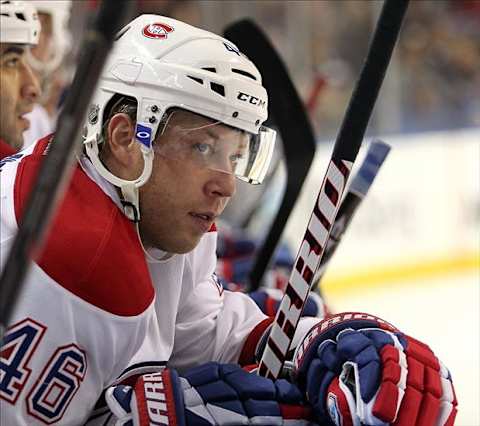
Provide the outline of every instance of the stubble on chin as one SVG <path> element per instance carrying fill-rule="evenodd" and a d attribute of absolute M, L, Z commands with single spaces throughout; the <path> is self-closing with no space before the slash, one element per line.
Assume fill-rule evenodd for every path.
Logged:
<path fill-rule="evenodd" d="M 17 127 L 14 120 L 6 120 L 5 117 L 16 117 L 15 113 L 12 109 L 7 107 L 3 101 L 0 105 L 1 110 L 0 113 L 0 138 L 7 144 L 17 151 L 23 147 L 23 134 Z"/>
<path fill-rule="evenodd" d="M 163 235 L 152 235 L 140 226 L 139 228 L 139 232 L 142 243 L 146 249 L 153 248 L 161 250 L 168 253 L 177 254 L 185 254 L 190 252 L 195 249 L 201 240 L 201 235 L 197 238 L 193 237 L 183 237 L 178 233 L 167 236 Z"/>
<path fill-rule="evenodd" d="M 12 139 L 12 143 L 11 145 L 16 151 L 20 151 L 22 148 L 24 143 L 23 134 L 21 134 L 16 137 L 17 138 Z M 8 144 L 8 141 L 7 142 Z"/>
<path fill-rule="evenodd" d="M 23 134 L 19 134 L 17 129 L 10 129 L 12 130 L 2 128 L 1 130 L 0 128 L 0 139 L 1 139 L 8 145 L 12 147 L 15 151 L 19 151 L 23 146 Z"/>

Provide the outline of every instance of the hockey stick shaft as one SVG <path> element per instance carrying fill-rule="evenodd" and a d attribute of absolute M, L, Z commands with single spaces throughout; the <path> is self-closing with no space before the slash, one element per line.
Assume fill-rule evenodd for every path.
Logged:
<path fill-rule="evenodd" d="M 226 37 L 232 41 L 253 61 L 260 71 L 264 85 L 269 95 L 269 123 L 273 122 L 281 136 L 287 174 L 286 186 L 280 206 L 267 234 L 258 252 L 250 274 L 250 291 L 257 290 L 273 256 L 287 221 L 292 211 L 309 170 L 315 154 L 316 144 L 312 127 L 303 103 L 289 75 L 287 67 L 271 43 L 261 29 L 250 20 L 243 20 L 229 26 L 224 33 Z"/>
<path fill-rule="evenodd" d="M 320 265 L 314 277 L 313 282 L 312 291 L 318 287 L 324 275 L 329 262 L 333 256 L 344 234 L 369 190 L 373 182 L 376 178 L 381 167 L 390 152 L 390 146 L 381 140 L 375 140 L 370 145 L 365 158 L 357 173 L 353 178 L 348 190 L 342 201 L 328 240 L 324 255 L 321 260 Z"/>
<path fill-rule="evenodd" d="M 45 233 L 55 205 L 71 175 L 75 149 L 78 148 L 79 135 L 87 108 L 113 41 L 116 32 L 130 15 L 134 4 L 131 0 L 103 0 L 95 21 L 87 31 L 80 51 L 82 54 L 70 90 L 59 118 L 55 135 L 45 159 L 42 163 L 35 186 L 28 199 L 25 212 L 20 222 L 18 231 L 12 245 L 0 279 L 0 343 L 3 339 L 3 335 L 21 289 L 30 261 L 40 251 L 42 238 Z"/>
<path fill-rule="evenodd" d="M 312 285 L 315 273 L 320 264 L 339 206 L 353 164 L 360 148 L 369 120 L 392 54 L 408 4 L 408 0 L 385 0 L 367 56 L 351 98 L 335 144 L 330 162 L 298 253 L 286 289 L 275 318 L 258 370 L 260 375 L 276 379 L 280 375 L 305 303 Z"/>

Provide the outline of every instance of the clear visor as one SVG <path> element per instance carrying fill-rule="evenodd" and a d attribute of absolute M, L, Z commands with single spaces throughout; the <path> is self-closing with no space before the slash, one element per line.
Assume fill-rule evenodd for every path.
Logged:
<path fill-rule="evenodd" d="M 266 174 L 272 157 L 276 135 L 275 131 L 266 127 L 261 127 L 258 134 L 254 134 L 228 126 L 220 122 L 215 122 L 203 116 L 182 110 L 173 112 L 169 114 L 160 136 L 154 145 L 155 153 L 171 159 L 187 162 L 199 167 L 232 174 L 242 180 L 252 184 L 261 184 Z"/>

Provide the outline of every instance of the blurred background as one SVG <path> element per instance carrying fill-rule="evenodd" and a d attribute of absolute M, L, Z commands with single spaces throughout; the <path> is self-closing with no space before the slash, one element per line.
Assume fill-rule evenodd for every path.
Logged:
<path fill-rule="evenodd" d="M 480 81 L 480 0 L 423 0 L 411 2 L 400 37 L 367 132 L 366 143 L 374 136 L 383 138 L 393 149 L 371 191 L 348 230 L 322 282 L 322 292 L 332 311 L 361 310 L 382 316 L 406 332 L 427 342 L 452 372 L 459 401 L 459 413 L 456 424 L 462 426 L 480 426 Z M 333 143 L 364 60 L 370 38 L 382 5 L 382 1 L 337 0 L 297 1 L 169 1 L 147 0 L 142 3 L 142 12 L 167 15 L 221 34 L 228 24 L 245 17 L 253 19 L 265 31 L 287 65 L 294 83 L 307 108 L 317 140 L 317 154 L 299 200 L 283 234 L 283 240 L 295 254 L 301 240 L 327 166 Z M 276 211 L 285 183 L 285 168 L 280 167 L 265 193 L 267 201 L 254 206 L 257 220 L 244 232 L 264 236 Z M 86 1 L 74 0 L 70 27 L 74 40 L 80 40 L 86 17 Z M 233 201 L 226 214 L 229 221 L 241 223 L 245 212 Z M 73 68 L 79 45 L 74 43 L 69 58 Z M 247 189 L 240 187 L 239 192 L 246 194 Z"/>
<path fill-rule="evenodd" d="M 226 25 L 241 18 L 250 17 L 264 29 L 288 66 L 297 89 L 308 106 L 314 127 L 320 140 L 327 139 L 335 136 L 363 61 L 370 37 L 382 5 L 381 1 L 346 0 L 292 1 L 233 1 L 143 0 L 141 8 L 144 13 L 161 13 L 221 34 Z M 407 132 L 480 126 L 480 5 L 478 0 L 423 0 L 411 2 L 398 48 L 389 68 L 389 78 L 385 82 L 370 128 L 374 132 Z M 85 26 L 87 1 L 74 0 L 72 13 L 75 19 L 70 23 L 75 41 Z M 73 57 L 78 46 L 73 45 Z"/>

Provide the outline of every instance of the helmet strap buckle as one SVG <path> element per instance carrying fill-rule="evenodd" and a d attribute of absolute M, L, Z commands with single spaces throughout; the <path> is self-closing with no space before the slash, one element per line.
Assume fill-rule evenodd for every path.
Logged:
<path fill-rule="evenodd" d="M 123 207 L 124 213 L 131 221 L 135 223 L 139 223 L 140 219 L 140 216 L 137 207 L 131 202 L 124 199 L 121 199 L 120 201 Z"/>

